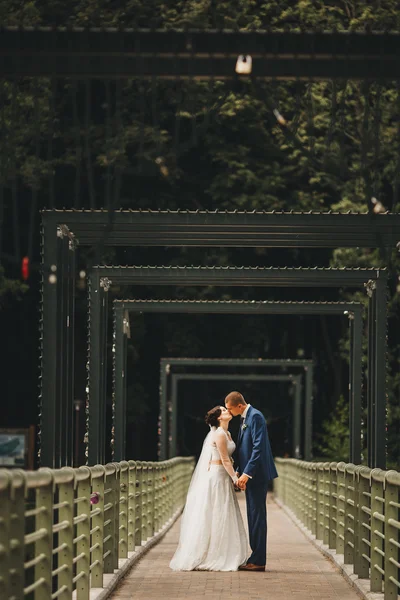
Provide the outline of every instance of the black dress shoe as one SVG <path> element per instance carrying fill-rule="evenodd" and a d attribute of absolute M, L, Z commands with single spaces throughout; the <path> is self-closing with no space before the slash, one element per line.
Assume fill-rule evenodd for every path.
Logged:
<path fill-rule="evenodd" d="M 265 571 L 265 565 L 261 566 L 262 565 L 256 565 L 251 563 L 247 563 L 247 564 L 239 566 L 239 570 L 242 571 Z"/>

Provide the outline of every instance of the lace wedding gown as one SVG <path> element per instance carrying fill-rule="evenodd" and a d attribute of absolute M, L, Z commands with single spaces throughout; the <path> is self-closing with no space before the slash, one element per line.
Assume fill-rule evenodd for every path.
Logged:
<path fill-rule="evenodd" d="M 205 570 L 210 571 L 236 571 L 241 564 L 245 563 L 251 553 L 232 481 L 235 475 L 230 458 L 235 450 L 235 444 L 227 433 L 221 428 L 212 428 L 205 440 L 202 452 L 191 481 L 182 518 L 179 545 L 170 563 L 170 568 L 175 571 Z M 221 461 L 223 464 L 211 464 L 211 461 Z"/>

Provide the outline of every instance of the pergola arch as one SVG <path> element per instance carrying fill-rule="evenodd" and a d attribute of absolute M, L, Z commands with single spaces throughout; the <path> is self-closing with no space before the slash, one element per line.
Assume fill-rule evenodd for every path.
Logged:
<path fill-rule="evenodd" d="M 228 314 L 323 315 L 345 315 L 349 316 L 351 346 L 350 367 L 350 453 L 353 461 L 358 463 L 361 459 L 361 408 L 362 386 L 362 326 L 363 304 L 353 302 L 302 302 L 258 301 L 213 301 L 191 300 L 113 300 L 114 320 L 114 350 L 113 354 L 114 366 L 114 393 L 116 397 L 124 397 L 124 388 L 126 380 L 122 375 L 126 369 L 126 336 L 129 331 L 129 313 L 143 313 Z M 311 447 L 310 442 L 312 435 L 311 370 L 306 376 L 306 397 L 311 400 L 305 404 L 305 455 L 311 456 Z M 124 440 L 125 433 L 123 419 L 125 405 L 120 403 L 115 408 L 114 417 L 115 450 L 123 456 Z M 160 403 L 161 421 L 167 422 L 167 409 L 165 393 L 166 387 L 166 373 L 163 361 L 160 362 Z M 165 428 L 162 432 L 161 455 L 164 459 L 167 455 L 167 433 Z M 285 364 L 287 360 L 278 360 L 280 364 Z M 100 425 L 99 430 L 104 430 L 104 425 Z"/>

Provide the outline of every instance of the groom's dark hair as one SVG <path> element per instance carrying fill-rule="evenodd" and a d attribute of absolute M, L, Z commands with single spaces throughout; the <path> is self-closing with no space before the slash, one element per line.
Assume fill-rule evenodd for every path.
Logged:
<path fill-rule="evenodd" d="M 237 406 L 240 404 L 245 405 L 247 404 L 243 396 L 240 392 L 234 391 L 226 395 L 225 402 L 230 402 L 228 403 L 232 406 Z"/>

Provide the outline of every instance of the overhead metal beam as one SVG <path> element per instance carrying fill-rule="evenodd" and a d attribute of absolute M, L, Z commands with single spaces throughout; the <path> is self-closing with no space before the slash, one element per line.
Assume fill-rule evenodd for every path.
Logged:
<path fill-rule="evenodd" d="M 162 313 L 213 314 L 260 314 L 335 315 L 347 314 L 351 312 L 362 312 L 364 306 L 358 302 L 330 302 L 258 301 L 234 300 L 227 301 L 199 300 L 142 300 L 138 299 L 122 300 L 115 299 L 113 303 L 114 307 L 129 310 L 129 312 Z"/>
<path fill-rule="evenodd" d="M 287 287 L 333 287 L 342 286 L 359 287 L 371 280 L 382 279 L 387 282 L 387 273 L 386 269 L 316 268 L 236 267 L 215 267 L 167 266 L 94 266 L 92 272 L 91 278 L 109 277 L 114 284 L 124 284 L 149 286 L 156 285 L 200 286 L 205 285 L 228 286 Z"/>
<path fill-rule="evenodd" d="M 216 79 L 235 78 L 236 57 L 241 54 L 249 54 L 253 57 L 252 76 L 257 78 L 298 79 L 330 79 L 334 78 L 375 79 L 395 79 L 400 76 L 400 37 L 399 33 L 310 32 L 233 31 L 229 30 L 158 30 L 103 28 L 19 28 L 10 27 L 0 31 L 0 76 L 39 76 L 97 78 L 159 77 L 164 78 L 212 78 Z"/>
<path fill-rule="evenodd" d="M 109 226 L 109 215 L 107 210 L 46 210 L 42 212 L 43 223 L 50 226 L 44 233 L 56 231 L 57 225 L 66 224 L 79 240 L 80 245 L 92 245 L 101 241 L 107 246 L 147 246 L 238 247 L 367 247 L 371 248 L 386 247 L 395 247 L 400 240 L 400 214 L 391 213 L 372 215 L 364 213 L 283 213 L 258 211 L 248 212 L 200 211 L 145 211 L 123 210 L 113 213 L 113 226 L 105 237 L 104 232 Z"/>

